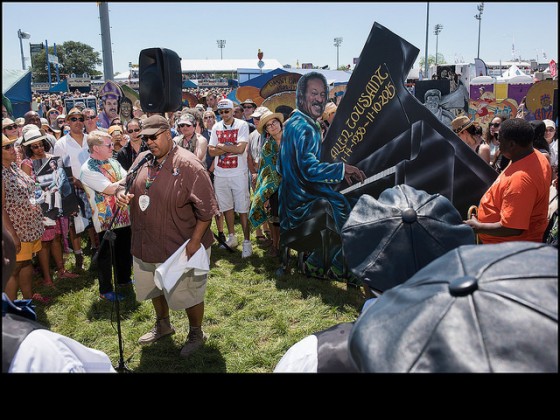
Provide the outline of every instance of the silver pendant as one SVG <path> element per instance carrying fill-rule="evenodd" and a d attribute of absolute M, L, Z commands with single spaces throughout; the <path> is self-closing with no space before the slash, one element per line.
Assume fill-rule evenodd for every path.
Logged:
<path fill-rule="evenodd" d="M 150 198 L 149 196 L 144 194 L 139 197 L 139 206 L 141 210 L 141 211 L 145 211 L 148 207 L 150 203 Z"/>

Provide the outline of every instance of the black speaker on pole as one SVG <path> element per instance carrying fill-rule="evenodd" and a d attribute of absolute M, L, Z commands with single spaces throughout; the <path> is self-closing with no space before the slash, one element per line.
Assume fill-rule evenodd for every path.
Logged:
<path fill-rule="evenodd" d="M 158 113 L 173 112 L 179 109 L 182 103 L 182 75 L 180 58 L 174 51 L 163 48 L 149 48 L 141 51 L 139 58 L 139 92 L 141 107 L 146 112 Z"/>

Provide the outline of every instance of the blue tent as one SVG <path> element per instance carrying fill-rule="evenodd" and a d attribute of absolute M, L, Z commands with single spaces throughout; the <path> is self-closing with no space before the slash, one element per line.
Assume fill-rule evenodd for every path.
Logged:
<path fill-rule="evenodd" d="M 21 117 L 31 109 L 32 94 L 31 85 L 31 70 L 11 70 L 3 69 L 2 84 L 2 92 L 10 101 L 12 106 L 13 116 L 15 118 Z"/>
<path fill-rule="evenodd" d="M 185 80 L 182 85 L 183 88 L 197 88 L 198 86 L 191 80 Z"/>
<path fill-rule="evenodd" d="M 66 79 L 56 85 L 52 86 L 49 90 L 49 92 L 53 93 L 56 92 L 68 92 L 68 82 Z M 89 91 L 89 88 L 86 90 Z"/>
<path fill-rule="evenodd" d="M 279 74 L 287 73 L 289 72 L 281 68 L 277 68 L 268 72 L 239 84 L 240 87 L 245 86 L 252 86 L 256 87 L 260 89 L 271 79 L 275 76 Z"/>

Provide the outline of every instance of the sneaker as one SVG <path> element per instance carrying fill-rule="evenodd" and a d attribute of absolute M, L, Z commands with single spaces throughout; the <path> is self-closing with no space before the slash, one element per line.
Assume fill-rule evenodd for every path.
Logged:
<path fill-rule="evenodd" d="M 189 331 L 188 337 L 183 347 L 180 352 L 180 356 L 186 358 L 190 356 L 194 352 L 202 346 L 203 346 L 205 342 L 208 338 L 208 335 L 201 330 L 203 329 L 198 329 L 195 331 Z"/>
<path fill-rule="evenodd" d="M 138 343 L 142 345 L 150 344 L 156 341 L 165 336 L 176 333 L 173 327 L 170 323 L 169 317 L 167 317 L 156 321 L 155 326 L 150 331 L 139 338 Z"/>
<path fill-rule="evenodd" d="M 252 255 L 252 246 L 250 240 L 244 240 L 242 246 L 242 258 L 246 258 Z"/>
<path fill-rule="evenodd" d="M 234 234 L 230 234 L 227 240 L 226 239 L 226 243 L 230 248 L 234 248 L 237 247 L 238 244 L 236 236 Z"/>
<path fill-rule="evenodd" d="M 56 226 L 56 221 L 50 218 L 45 216 L 44 218 L 43 216 L 43 225 L 47 227 Z"/>
<path fill-rule="evenodd" d="M 121 301 L 125 298 L 124 297 L 123 295 L 119 293 L 115 293 L 114 291 L 112 291 L 102 294 L 100 294 L 100 298 L 108 301 L 113 302 L 117 300 Z"/>

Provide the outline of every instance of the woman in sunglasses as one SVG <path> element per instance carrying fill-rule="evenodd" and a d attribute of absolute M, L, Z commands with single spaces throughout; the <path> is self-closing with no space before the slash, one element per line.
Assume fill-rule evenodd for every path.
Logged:
<path fill-rule="evenodd" d="M 57 269 L 57 275 L 58 279 L 67 278 L 76 278 L 78 275 L 64 269 L 64 263 L 62 247 L 62 222 L 61 218 L 55 216 L 55 220 L 46 216 L 43 220 L 45 227 L 45 231 L 41 238 L 42 247 L 38 254 L 39 265 L 43 275 L 43 284 L 49 286 L 54 286 L 50 270 L 50 257 L 52 256 L 55 262 Z M 42 135 L 38 130 L 28 130 L 24 138 L 23 147 L 25 158 L 21 164 L 21 169 L 37 183 L 37 174 L 44 165 L 51 160 L 53 155 L 49 153 L 51 149 L 50 143 L 46 140 L 46 136 Z"/>
<path fill-rule="evenodd" d="M 137 118 L 133 118 L 128 122 L 126 131 L 128 134 L 130 140 L 118 151 L 116 158 L 123 168 L 128 171 L 132 165 L 138 154 L 148 149 L 145 143 L 139 135 L 140 131 L 140 122 Z"/>
<path fill-rule="evenodd" d="M 50 127 L 54 129 L 59 129 L 58 126 L 57 119 L 60 114 L 58 110 L 54 108 L 51 108 L 47 113 L 47 117 L 46 117 Z"/>
<path fill-rule="evenodd" d="M 501 123 L 507 119 L 505 116 L 495 116 L 492 120 L 487 131 L 485 142 L 489 145 L 490 149 L 490 163 L 493 168 L 499 173 L 509 164 L 509 159 L 502 155 L 499 150 L 499 132 Z"/>

